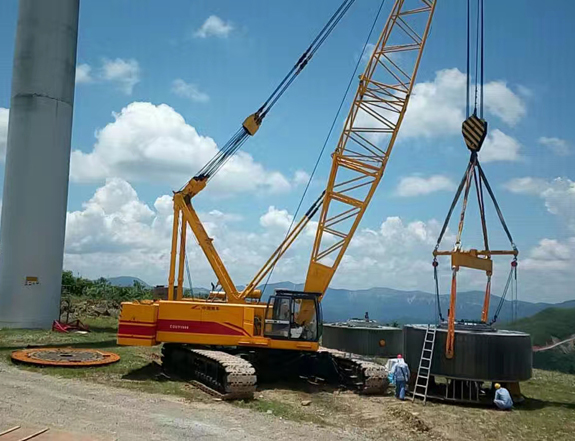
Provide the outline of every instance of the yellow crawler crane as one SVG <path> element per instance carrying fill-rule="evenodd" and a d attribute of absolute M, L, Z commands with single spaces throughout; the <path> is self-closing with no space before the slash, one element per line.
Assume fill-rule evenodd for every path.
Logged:
<path fill-rule="evenodd" d="M 191 377 L 203 386 L 228 398 L 250 397 L 255 389 L 256 376 L 295 374 L 331 378 L 364 393 L 382 392 L 387 385 L 387 376 L 381 365 L 345 357 L 338 353 L 319 348 L 322 319 L 320 302 L 383 175 L 405 114 L 435 9 L 435 0 L 396 0 L 359 82 L 344 128 L 332 157 L 332 167 L 325 190 L 290 232 L 250 283 L 242 291 L 238 290 L 192 205 L 192 199 L 205 188 L 210 178 L 241 146 L 247 138 L 255 134 L 268 111 L 311 58 L 325 37 L 320 34 L 261 108 L 245 120 L 241 128 L 213 159 L 174 196 L 174 213 L 168 297 L 167 301 L 122 303 L 117 343 L 123 345 L 154 345 L 163 343 L 163 363 L 166 368 Z M 276 290 L 266 303 L 260 301 L 261 293 L 257 288 L 320 208 L 321 212 L 303 292 Z M 206 300 L 183 298 L 186 234 L 188 225 L 195 236 L 217 278 L 222 291 L 212 292 Z M 324 29 L 330 32 L 351 5 L 352 1 L 344 1 Z"/>

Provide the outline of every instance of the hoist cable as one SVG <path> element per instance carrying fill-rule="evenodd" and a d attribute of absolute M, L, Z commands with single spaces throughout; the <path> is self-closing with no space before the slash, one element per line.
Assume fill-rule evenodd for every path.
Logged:
<path fill-rule="evenodd" d="M 339 7 L 330 18 L 326 24 L 314 39 L 308 48 L 304 52 L 300 57 L 296 63 L 268 98 L 262 105 L 258 111 L 258 112 L 262 112 L 273 98 L 289 79 L 298 68 L 304 61 L 312 50 L 314 46 L 325 32 L 329 26 L 338 15 L 349 0 L 344 0 Z M 353 3 L 353 1 L 349 4 Z"/>
<path fill-rule="evenodd" d="M 467 0 L 467 43 L 466 50 L 467 54 L 466 65 L 466 118 L 470 117 L 470 0 Z"/>
<path fill-rule="evenodd" d="M 514 319 L 512 320 L 516 321 L 518 318 L 518 275 L 517 264 L 515 267 L 514 274 L 514 278 L 515 282 L 514 286 L 515 292 L 515 302 L 514 315 Z"/>
<path fill-rule="evenodd" d="M 316 36 L 310 45 L 264 103 L 258 110 L 254 116 L 258 126 L 263 119 L 279 99 L 286 91 L 308 63 L 312 57 L 322 45 L 356 0 L 343 0 L 340 6 Z M 226 163 L 242 146 L 251 135 L 243 125 L 195 176 L 196 179 L 209 179 L 219 171 Z"/>
<path fill-rule="evenodd" d="M 382 0 L 366 39 L 361 53 L 357 61 L 339 105 L 327 135 L 322 146 L 302 195 L 299 202 L 285 237 L 287 238 L 291 231 L 305 197 L 313 179 L 330 138 L 346 99 L 359 67 L 368 44 L 385 2 L 385 0 Z M 274 264 L 266 279 L 262 293 L 264 293 L 270 280 L 276 265 Z"/>
<path fill-rule="evenodd" d="M 318 35 L 314 41 L 298 61 L 290 73 L 284 79 L 281 83 L 285 83 L 282 88 L 278 87 L 258 112 L 261 112 L 261 118 L 263 119 L 279 99 L 289 87 L 325 41 L 349 9 L 355 0 L 345 0 L 342 4 L 334 14 L 326 25 Z M 340 11 L 343 6 L 344 8 Z"/>
<path fill-rule="evenodd" d="M 478 95 L 479 59 L 479 37 L 480 27 L 479 6 L 481 0 L 477 0 L 477 10 L 476 27 L 475 50 L 475 79 L 474 77 L 475 82 L 474 99 L 474 110 L 473 114 L 477 116 Z"/>
<path fill-rule="evenodd" d="M 504 290 L 501 297 L 500 301 L 496 310 L 493 318 L 489 324 L 492 325 L 497 321 L 499 314 L 504 304 L 507 293 L 514 279 L 513 275 L 516 273 L 517 266 L 512 264 L 506 283 Z M 513 293 L 513 287 L 512 290 Z"/>
<path fill-rule="evenodd" d="M 193 290 L 191 274 L 188 262 L 188 258 L 187 253 L 186 251 L 185 258 L 185 264 L 188 281 L 190 288 L 190 293 L 192 298 L 194 298 L 194 294 Z"/>
<path fill-rule="evenodd" d="M 482 181 L 478 178 L 477 173 L 475 167 L 473 170 L 473 175 L 476 191 L 478 201 L 480 217 L 484 242 L 484 248 L 487 252 L 489 249 L 488 236 L 486 220 L 485 215 L 485 208 L 483 194 Z"/>
<path fill-rule="evenodd" d="M 484 5 L 483 0 L 477 0 L 477 8 L 475 36 L 475 51 L 474 100 L 473 114 L 476 115 L 479 107 L 479 117 L 483 119 L 483 107 L 484 94 L 483 92 L 484 78 Z M 471 65 L 471 54 L 472 50 L 471 33 L 471 0 L 467 0 L 467 24 L 466 35 L 467 39 L 466 56 L 466 117 L 471 116 L 470 107 Z"/>
<path fill-rule="evenodd" d="M 458 227 L 458 231 L 456 239 L 456 249 L 460 249 L 463 230 L 465 217 L 467 206 L 469 194 L 471 186 L 471 180 L 475 164 L 477 163 L 477 157 L 475 152 L 472 152 L 470 166 L 466 180 L 464 194 Z"/>
<path fill-rule="evenodd" d="M 443 225 L 434 250 L 438 250 L 440 244 L 446 231 L 453 212 L 456 206 L 462 191 L 465 185 L 471 164 L 471 159 L 466 169 L 463 177 L 457 190 Z"/>
<path fill-rule="evenodd" d="M 477 162 L 477 167 L 479 171 L 480 176 L 492 200 L 498 216 L 504 230 L 509 240 L 514 251 L 518 250 L 517 249 L 506 223 L 501 210 L 495 196 L 487 179 L 480 164 Z"/>
<path fill-rule="evenodd" d="M 439 278 L 438 277 L 438 263 L 436 259 L 435 258 L 433 262 L 434 272 L 435 287 L 436 297 L 436 303 L 439 320 L 441 322 L 445 321 L 442 314 L 442 310 L 440 300 Z"/>
<path fill-rule="evenodd" d="M 484 0 L 481 0 L 481 12 L 480 10 L 481 18 L 481 71 L 480 86 L 481 84 L 480 93 L 481 93 L 480 100 L 480 118 L 483 119 L 484 97 L 483 93 L 484 91 Z"/>

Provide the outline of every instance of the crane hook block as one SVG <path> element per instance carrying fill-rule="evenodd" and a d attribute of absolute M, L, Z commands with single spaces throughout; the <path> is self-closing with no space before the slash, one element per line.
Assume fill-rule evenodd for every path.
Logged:
<path fill-rule="evenodd" d="M 473 114 L 465 120 L 462 125 L 462 133 L 466 144 L 469 150 L 473 152 L 479 152 L 486 137 L 487 133 L 487 122 L 484 120 L 479 118 L 474 114 Z"/>
<path fill-rule="evenodd" d="M 256 133 L 260 126 L 261 122 L 261 121 L 258 114 L 254 113 L 249 116 L 244 120 L 243 125 L 244 129 L 252 136 Z"/>

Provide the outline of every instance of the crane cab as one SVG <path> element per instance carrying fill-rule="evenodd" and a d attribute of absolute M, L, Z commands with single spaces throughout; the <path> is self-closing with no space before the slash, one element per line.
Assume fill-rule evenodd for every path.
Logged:
<path fill-rule="evenodd" d="M 306 292 L 286 290 L 276 290 L 274 295 L 270 296 L 267 306 L 264 323 L 264 337 L 276 340 L 292 340 L 312 342 L 318 342 L 321 335 L 322 325 L 322 321 L 321 306 L 319 302 L 321 294 Z"/>

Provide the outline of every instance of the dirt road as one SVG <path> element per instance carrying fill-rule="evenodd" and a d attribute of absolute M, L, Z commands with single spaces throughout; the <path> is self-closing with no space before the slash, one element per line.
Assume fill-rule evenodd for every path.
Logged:
<path fill-rule="evenodd" d="M 313 437 L 314 441 L 361 440 L 366 439 L 365 434 L 356 431 L 333 428 L 324 428 L 314 425 L 282 420 L 274 416 L 239 408 L 223 402 L 206 403 L 191 403 L 176 397 L 151 394 L 99 385 L 81 381 L 57 378 L 19 369 L 0 362 L 0 429 L 18 424 L 44 426 L 92 436 L 98 440 L 155 440 L 159 441 L 196 439 L 209 440 L 308 440 Z"/>

